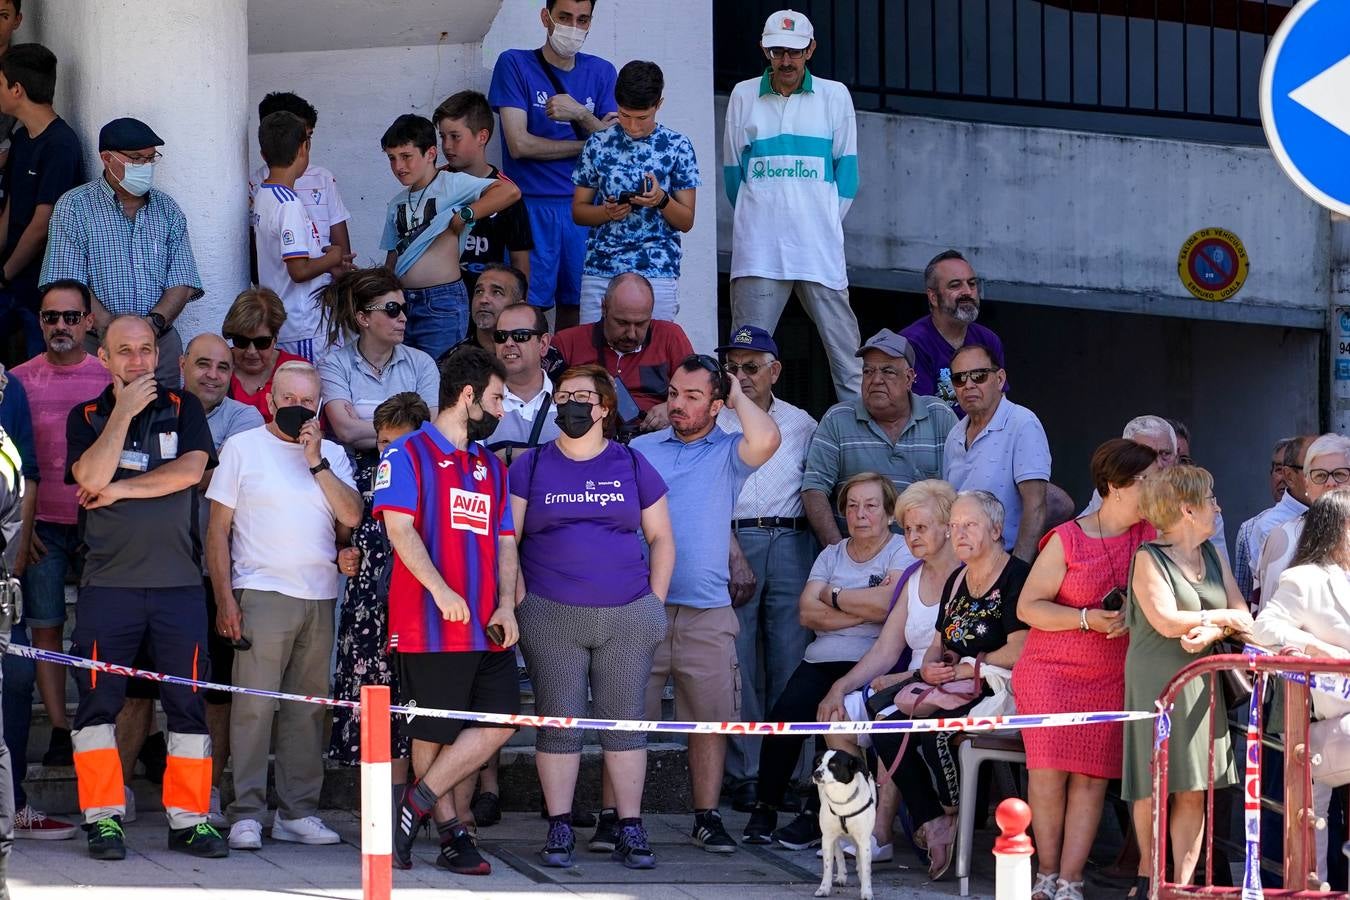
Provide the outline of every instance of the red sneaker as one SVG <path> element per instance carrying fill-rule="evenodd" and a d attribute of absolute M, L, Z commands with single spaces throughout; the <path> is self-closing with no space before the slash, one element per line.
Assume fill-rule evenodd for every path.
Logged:
<path fill-rule="evenodd" d="M 76 826 L 60 820 L 51 818 L 29 805 L 26 805 L 15 813 L 13 830 L 15 838 L 51 841 L 73 839 L 78 831 Z"/>

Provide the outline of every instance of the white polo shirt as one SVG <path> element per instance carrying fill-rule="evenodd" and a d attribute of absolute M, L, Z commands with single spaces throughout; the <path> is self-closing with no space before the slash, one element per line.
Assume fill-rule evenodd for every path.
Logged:
<path fill-rule="evenodd" d="M 796 518 L 805 515 L 800 495 L 809 445 L 817 427 L 816 421 L 802 409 L 775 397 L 768 410 L 769 417 L 778 425 L 781 437 L 780 445 L 771 458 L 749 476 L 739 495 L 733 510 L 733 519 L 771 517 Z M 739 419 L 732 410 L 724 406 L 717 416 L 717 425 L 726 433 L 741 434 L 743 430 Z"/>
<path fill-rule="evenodd" d="M 1022 512 L 1022 500 L 1016 485 L 1029 480 L 1049 480 L 1051 472 L 1051 455 L 1043 425 L 1032 411 L 1002 396 L 991 420 L 967 448 L 965 443 L 966 421 L 959 421 L 949 432 L 944 448 L 944 466 L 947 479 L 956 490 L 985 490 L 995 495 L 1004 505 L 1003 539 L 1005 548 L 1011 550 L 1015 542 Z"/>

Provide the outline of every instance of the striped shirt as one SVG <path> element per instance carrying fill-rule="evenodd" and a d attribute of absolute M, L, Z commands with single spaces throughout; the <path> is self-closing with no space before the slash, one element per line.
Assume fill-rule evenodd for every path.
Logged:
<path fill-rule="evenodd" d="M 168 288 L 184 286 L 192 288 L 188 300 L 195 300 L 204 294 L 190 243 L 186 217 L 171 196 L 151 188 L 146 204 L 129 220 L 112 188 L 102 175 L 90 182 L 67 192 L 54 204 L 39 284 L 44 286 L 58 279 L 73 279 L 86 284 L 111 315 L 148 313 Z"/>
<path fill-rule="evenodd" d="M 782 442 L 771 458 L 749 476 L 739 495 L 732 514 L 733 519 L 773 517 L 794 518 L 804 515 L 800 494 L 808 449 L 817 425 L 816 421 L 802 409 L 775 397 L 767 412 L 779 429 Z M 717 416 L 717 425 L 727 433 L 742 434 L 740 419 L 733 410 L 724 406 Z"/>
<path fill-rule="evenodd" d="M 898 439 L 893 442 L 882 427 L 873 420 L 861 399 L 839 403 L 827 410 L 811 442 L 801 489 L 822 491 L 833 498 L 836 487 L 855 474 L 872 471 L 889 477 L 899 492 L 918 480 L 946 477 L 943 450 L 945 440 L 957 420 L 949 406 L 937 397 L 916 395 L 911 391 L 909 395 L 911 414 Z"/>
<path fill-rule="evenodd" d="M 415 527 L 432 562 L 449 587 L 466 601 L 470 615 L 468 624 L 445 621 L 431 595 L 395 552 L 389 595 L 389 650 L 408 653 L 503 650 L 487 640 L 485 628 L 498 603 L 498 539 L 514 535 L 506 467 L 480 443 L 472 442 L 464 451 L 457 448 L 429 421 L 418 430 L 394 442 L 383 455 L 375 476 L 373 516 L 380 520 L 389 509 L 413 516 Z"/>

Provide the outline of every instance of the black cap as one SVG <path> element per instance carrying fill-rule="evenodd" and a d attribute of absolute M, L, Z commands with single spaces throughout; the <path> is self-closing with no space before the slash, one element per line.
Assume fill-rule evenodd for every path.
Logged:
<path fill-rule="evenodd" d="M 145 123 L 133 118 L 125 117 L 112 120 L 103 127 L 99 134 L 99 151 L 115 151 L 140 150 L 164 145 L 164 141 Z"/>

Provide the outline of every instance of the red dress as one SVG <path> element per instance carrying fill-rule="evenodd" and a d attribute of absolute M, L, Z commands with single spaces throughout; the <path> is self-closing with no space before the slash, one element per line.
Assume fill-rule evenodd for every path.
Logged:
<path fill-rule="evenodd" d="M 1012 686 L 1018 714 L 1119 710 L 1123 708 L 1125 655 L 1128 648 L 1128 634 L 1109 641 L 1104 634 L 1076 629 L 1050 632 L 1032 628 L 1013 671 Z M 1142 543 L 1155 537 L 1155 529 L 1143 520 L 1121 535 L 1105 539 L 1086 535 L 1076 520 L 1056 526 L 1041 542 L 1042 549 L 1052 533 L 1059 535 L 1068 568 L 1055 601 L 1072 609 L 1100 609 L 1100 600 L 1114 587 L 1126 588 L 1131 559 Z M 1022 732 L 1029 768 L 1052 769 L 1106 779 L 1121 777 L 1124 727 L 1118 722 L 1087 725 L 1028 729 Z"/>

